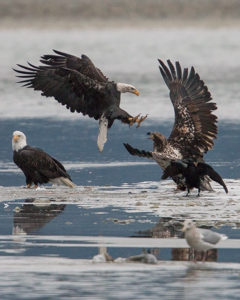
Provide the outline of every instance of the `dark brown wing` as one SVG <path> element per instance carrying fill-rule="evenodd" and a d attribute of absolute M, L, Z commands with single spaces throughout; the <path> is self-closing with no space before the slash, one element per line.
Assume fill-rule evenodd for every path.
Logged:
<path fill-rule="evenodd" d="M 179 160 L 180 161 L 172 161 L 166 168 L 163 172 L 161 179 L 167 179 L 169 177 L 173 177 L 184 173 L 184 169 L 188 166 L 187 165 L 183 163 L 183 162 Z"/>
<path fill-rule="evenodd" d="M 22 169 L 24 173 L 31 173 L 38 172 L 46 177 L 51 179 L 61 177 L 61 176 L 67 178 L 71 179 L 69 174 L 66 171 L 64 167 L 59 161 L 52 157 L 42 150 L 34 147 L 28 146 L 27 146 L 22 150 L 21 150 L 19 155 L 18 156 L 17 161 L 13 161 Z"/>
<path fill-rule="evenodd" d="M 30 67 L 18 65 L 22 70 L 14 70 L 22 75 L 16 76 L 24 79 L 18 82 L 23 84 L 23 86 L 34 88 L 34 90 L 41 90 L 43 96 L 49 97 L 53 96 L 58 102 L 65 106 L 73 112 L 76 111 L 85 115 L 99 119 L 104 112 L 105 114 L 111 105 L 112 107 L 112 112 L 116 106 L 117 108 L 120 101 L 120 94 L 116 89 L 115 84 L 108 82 L 100 82 L 80 73 L 76 70 L 55 66 L 43 66 L 37 67 L 29 63 Z"/>
<path fill-rule="evenodd" d="M 203 175 L 208 175 L 211 179 L 223 186 L 224 189 L 227 194 L 228 192 L 228 190 L 223 180 L 219 174 L 209 165 L 205 163 L 201 162 L 200 161 L 197 165 L 198 172 L 201 177 L 205 176 Z"/>
<path fill-rule="evenodd" d="M 125 144 L 124 145 L 127 150 L 131 155 L 141 157 L 145 157 L 151 159 L 152 157 L 152 153 L 148 151 L 142 150 L 140 150 L 136 148 L 134 148 L 128 144 L 123 143 Z"/>
<path fill-rule="evenodd" d="M 192 67 L 189 74 L 187 68 L 182 71 L 180 64 L 176 61 L 176 69 L 169 59 L 168 62 L 168 67 L 159 59 L 160 67 L 159 65 L 160 71 L 166 84 L 170 90 L 170 96 L 175 112 L 175 122 L 170 136 L 168 140 L 174 146 L 183 150 L 187 147 L 195 148 L 194 152 L 199 151 L 200 153 L 205 152 L 205 153 L 212 148 L 214 144 L 212 140 L 216 138 L 217 130 L 217 117 L 212 112 L 217 109 L 216 103 L 208 102 L 212 99 L 207 87 Z"/>
<path fill-rule="evenodd" d="M 58 55 L 43 55 L 41 61 L 43 63 L 46 65 L 54 67 L 62 67 L 78 71 L 80 73 L 94 80 L 96 80 L 100 82 L 108 82 L 108 78 L 97 68 L 95 66 L 92 62 L 86 55 L 82 55 L 81 58 L 62 52 L 56 50 L 52 50 Z"/>

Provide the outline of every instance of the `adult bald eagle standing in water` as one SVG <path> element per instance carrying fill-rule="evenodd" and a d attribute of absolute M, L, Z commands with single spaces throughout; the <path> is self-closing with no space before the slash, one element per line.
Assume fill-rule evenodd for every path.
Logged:
<path fill-rule="evenodd" d="M 174 108 L 175 114 L 175 120 L 172 131 L 168 139 L 159 132 L 149 132 L 148 134 L 153 141 L 153 151 L 139 150 L 130 146 L 129 144 L 124 144 L 129 153 L 136 156 L 149 158 L 155 160 L 164 171 L 172 160 L 192 159 L 195 161 L 203 161 L 203 153 L 205 153 L 213 147 L 217 132 L 217 118 L 212 112 L 217 109 L 216 104 L 211 102 L 211 95 L 206 85 L 192 67 L 189 74 L 187 67 L 182 71 L 180 64 L 176 61 L 176 69 L 169 59 L 168 62 L 168 67 L 159 59 L 160 64 L 159 68 L 165 82 L 170 91 L 170 98 Z M 174 176 L 173 180 L 177 183 L 179 188 L 184 190 L 186 186 L 181 175 L 179 176 Z M 201 180 L 201 189 L 212 190 L 208 180 Z"/>
<path fill-rule="evenodd" d="M 25 134 L 20 131 L 14 131 L 12 141 L 13 156 L 13 160 L 16 165 L 22 170 L 26 178 L 26 184 L 29 189 L 33 183 L 35 188 L 40 184 L 48 183 L 48 182 L 59 185 L 65 185 L 71 188 L 75 186 L 70 176 L 66 171 L 63 165 L 59 161 L 52 157 L 41 149 L 29 146 L 27 143 Z"/>
<path fill-rule="evenodd" d="M 42 91 L 42 95 L 48 97 L 53 97 L 60 103 L 68 108 L 72 112 L 78 112 L 100 121 L 99 122 L 99 133 L 97 142 L 100 153 L 101 152 L 107 139 L 107 131 L 112 125 L 115 119 L 121 120 L 123 123 L 131 125 L 136 122 L 139 124 L 147 117 L 132 116 L 120 108 L 121 93 L 129 92 L 139 96 L 138 90 L 131 85 L 122 83 L 117 83 L 108 80 L 99 69 L 95 67 L 91 60 L 85 54 L 79 58 L 69 54 L 54 50 L 57 55 L 44 55 L 40 61 L 45 65 L 37 67 L 29 63 L 29 67 L 19 65 L 23 70 L 13 70 L 23 75 L 17 76 L 25 79 L 19 82 L 25 84 L 22 86 L 30 87 Z"/>

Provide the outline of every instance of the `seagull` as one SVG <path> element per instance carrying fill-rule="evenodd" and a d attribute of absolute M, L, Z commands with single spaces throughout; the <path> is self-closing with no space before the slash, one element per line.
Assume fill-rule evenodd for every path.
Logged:
<path fill-rule="evenodd" d="M 183 226 L 182 230 L 185 234 L 185 238 L 187 242 L 190 247 L 197 251 L 197 253 L 194 261 L 196 262 L 198 258 L 200 253 L 198 252 L 204 252 L 204 255 L 202 261 L 204 263 L 207 255 L 207 250 L 211 249 L 216 247 L 214 246 L 222 240 L 226 240 L 228 238 L 226 235 L 217 233 L 207 229 L 196 228 L 195 223 L 194 224 L 193 220 L 185 220 L 183 224 Z"/>

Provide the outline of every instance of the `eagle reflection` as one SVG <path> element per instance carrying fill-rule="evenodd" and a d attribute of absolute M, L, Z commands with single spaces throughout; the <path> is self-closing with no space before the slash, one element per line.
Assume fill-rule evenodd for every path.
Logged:
<path fill-rule="evenodd" d="M 32 198 L 25 200 L 25 204 L 22 206 L 18 212 L 15 212 L 13 219 L 13 235 L 28 234 L 38 233 L 37 232 L 54 218 L 58 216 L 61 212 L 62 213 L 66 206 L 65 204 L 55 204 L 49 200 L 43 201 L 45 200 L 40 200 Z"/>

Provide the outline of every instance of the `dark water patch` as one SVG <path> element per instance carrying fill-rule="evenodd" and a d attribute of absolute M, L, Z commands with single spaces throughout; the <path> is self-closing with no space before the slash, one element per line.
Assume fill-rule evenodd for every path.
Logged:
<path fill-rule="evenodd" d="M 98 123 L 93 120 L 84 121 L 80 120 L 56 120 L 47 118 L 45 119 L 26 119 L 0 120 L 0 125 L 2 129 L 1 136 L 1 163 L 5 172 L 0 172 L 0 183 L 2 186 L 21 185 L 25 185 L 25 179 L 22 173 L 11 173 L 4 166 L 12 162 L 11 138 L 13 130 L 21 130 L 26 134 L 28 143 L 33 146 L 41 148 L 62 162 L 73 164 L 80 163 L 102 164 L 109 163 L 113 164 L 117 162 L 116 166 L 112 167 L 102 167 L 86 166 L 83 168 L 71 168 L 68 170 L 74 182 L 79 185 L 121 185 L 126 182 L 131 183 L 143 181 L 159 181 L 162 174 L 161 169 L 157 164 L 146 159 L 132 156 L 124 148 L 123 143 L 128 143 L 139 149 L 152 150 L 152 142 L 147 137 L 147 132 L 152 131 L 159 131 L 168 136 L 172 128 L 172 124 L 168 123 L 154 123 L 150 122 L 143 125 L 137 129 L 134 127 L 129 128 L 118 122 L 117 121 L 109 131 L 108 140 L 102 153 L 99 153 L 96 143 L 98 131 Z M 219 133 L 214 148 L 205 155 L 206 162 L 212 164 L 217 172 L 219 172 L 223 178 L 239 178 L 239 153 L 238 149 L 239 125 L 234 125 L 227 123 L 219 124 Z M 150 164 L 142 166 L 121 166 L 121 162 L 145 162 Z"/>

